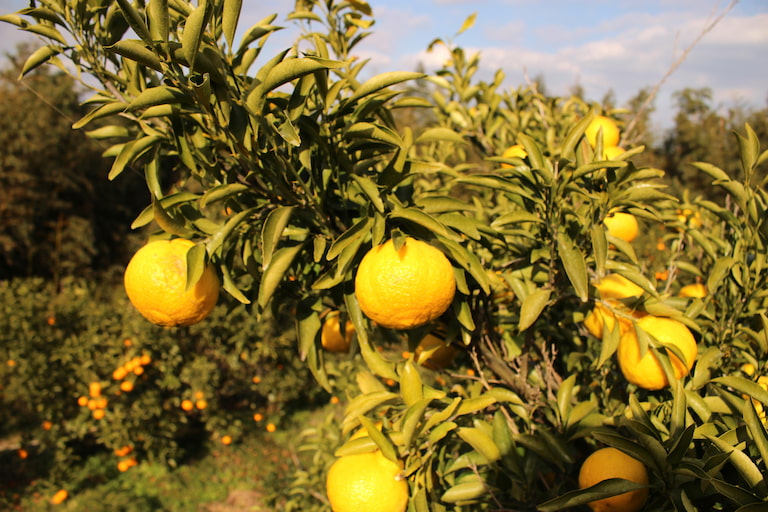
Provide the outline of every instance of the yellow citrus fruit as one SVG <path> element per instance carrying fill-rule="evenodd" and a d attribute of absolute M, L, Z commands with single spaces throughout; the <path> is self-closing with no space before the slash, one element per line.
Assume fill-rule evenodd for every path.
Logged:
<path fill-rule="evenodd" d="M 625 299 L 633 297 L 640 297 L 644 291 L 641 287 L 620 274 L 614 273 L 605 276 L 594 284 L 599 293 L 600 297 L 605 300 L 614 299 Z"/>
<path fill-rule="evenodd" d="M 612 211 L 606 217 L 603 222 L 607 229 L 608 233 L 612 236 L 619 238 L 628 242 L 632 242 L 637 236 L 639 232 L 639 226 L 636 217 L 629 213 L 616 211 Z"/>
<path fill-rule="evenodd" d="M 182 326 L 191 325 L 201 321 L 211 312 L 217 302 L 220 285 L 218 277 L 212 267 L 208 266 L 196 284 L 188 290 L 186 286 L 187 270 L 186 254 L 195 244 L 191 241 L 182 239 L 152 241 L 137 251 L 127 266 L 124 277 L 124 281 L 126 292 L 131 302 L 145 318 L 154 323 L 165 326 Z"/>
<path fill-rule="evenodd" d="M 420 342 L 414 352 L 414 359 L 417 364 L 433 370 L 442 370 L 451 364 L 457 352 L 457 348 L 440 337 L 433 334 L 427 334 Z"/>
<path fill-rule="evenodd" d="M 348 352 L 351 344 L 354 333 L 354 327 L 351 321 L 347 321 L 345 325 L 344 333 L 342 333 L 341 328 L 340 316 L 339 311 L 331 311 L 326 316 L 321 331 L 321 344 L 323 348 L 332 353 L 341 353 Z"/>
<path fill-rule="evenodd" d="M 605 304 L 597 303 L 594 308 L 583 321 L 584 325 L 590 333 L 598 339 L 602 339 L 604 328 L 604 324 L 608 331 L 613 331 L 617 318 L 619 323 L 619 333 L 622 334 L 632 328 L 632 319 L 621 315 L 617 316 L 615 312 Z M 617 303 L 613 307 L 634 318 L 642 318 L 646 313 L 639 311 L 630 311 Z"/>
<path fill-rule="evenodd" d="M 707 296 L 707 289 L 705 285 L 700 283 L 694 283 L 682 287 L 679 292 L 679 297 L 692 298 L 703 298 Z"/>
<path fill-rule="evenodd" d="M 502 158 L 515 158 L 515 157 L 523 159 L 527 157 L 527 153 L 522 145 L 516 144 L 507 148 L 506 148 L 502 154 Z M 505 168 L 510 168 L 514 166 L 506 163 L 502 163 L 501 166 Z"/>
<path fill-rule="evenodd" d="M 593 452 L 582 464 L 578 478 L 580 489 L 585 489 L 605 480 L 613 478 L 620 478 L 640 484 L 649 484 L 647 470 L 643 463 L 619 450 L 612 447 L 606 447 Z M 644 505 L 648 496 L 648 489 L 644 488 L 588 503 L 593 512 L 638 512 Z"/>
<path fill-rule="evenodd" d="M 456 283 L 451 263 L 441 251 L 426 243 L 412 238 L 407 238 L 397 251 L 392 240 L 371 249 L 363 258 L 358 268 L 355 280 L 355 293 L 363 313 L 382 327 L 394 329 L 409 329 L 423 325 L 436 319 L 448 309 L 455 295 Z"/>
<path fill-rule="evenodd" d="M 617 146 L 620 139 L 620 132 L 616 123 L 611 119 L 605 116 L 597 116 L 588 126 L 585 131 L 585 134 L 589 143 L 594 148 L 597 144 L 597 138 L 600 131 L 602 128 L 602 134 L 603 146 L 606 147 Z"/>
<path fill-rule="evenodd" d="M 641 358 L 639 341 L 635 329 L 629 329 L 621 337 L 617 353 L 620 368 L 625 378 L 640 387 L 651 390 L 657 390 L 669 385 L 669 381 L 656 355 L 649 348 Z M 680 360 L 672 351 L 667 351 L 674 372 L 674 376 L 678 379 L 688 374 L 693 365 L 698 352 L 696 341 L 688 327 L 676 320 L 669 318 L 647 315 L 637 321 L 636 326 L 655 338 L 657 342 L 663 345 L 676 347 L 684 357 L 684 361 Z"/>
<path fill-rule="evenodd" d="M 609 160 L 614 160 L 625 152 L 625 149 L 619 146 L 608 146 L 604 148 L 603 153 L 604 159 Z"/>
<path fill-rule="evenodd" d="M 326 482 L 327 493 L 333 512 L 405 512 L 409 498 L 408 484 L 403 477 L 400 465 L 386 458 L 380 451 L 342 456 L 335 461 L 328 471 Z"/>

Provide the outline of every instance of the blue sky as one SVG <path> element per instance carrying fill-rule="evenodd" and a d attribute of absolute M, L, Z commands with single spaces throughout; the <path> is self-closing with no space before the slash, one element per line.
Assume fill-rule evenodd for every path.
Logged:
<path fill-rule="evenodd" d="M 469 52 L 481 51 L 480 77 L 489 78 L 499 67 L 505 71 L 508 86 L 515 87 L 525 82 L 525 77 L 543 76 L 550 94 L 564 95 L 576 83 L 583 86 L 589 99 L 600 99 L 609 89 L 614 91 L 621 105 L 641 88 L 657 84 L 672 64 L 714 18 L 725 10 L 730 2 L 722 0 L 550 0 L 535 2 L 528 0 L 369 0 L 376 19 L 372 35 L 358 47 L 358 55 L 370 59 L 369 73 L 397 70 L 413 70 L 420 62 L 432 70 L 446 59 L 440 51 L 426 52 L 427 45 L 435 38 L 451 39 L 467 16 L 477 12 L 476 25 L 454 40 Z M 765 107 L 768 100 L 768 2 L 764 0 L 741 0 L 702 40 L 660 90 L 654 121 L 659 129 L 669 126 L 673 113 L 672 93 L 685 87 L 711 87 L 716 104 L 724 108 L 736 104 L 757 108 Z M 240 27 L 244 28 L 271 13 L 278 13 L 278 23 L 289 28 L 273 37 L 269 48 L 277 49 L 290 43 L 295 32 L 284 18 L 293 6 L 293 0 L 275 0 L 268 2 L 246 1 Z M 0 23 L 0 49 L 10 51 L 22 34 L 9 24 Z M 0 10 L 7 14 L 28 5 L 28 0 L 1 0 Z"/>

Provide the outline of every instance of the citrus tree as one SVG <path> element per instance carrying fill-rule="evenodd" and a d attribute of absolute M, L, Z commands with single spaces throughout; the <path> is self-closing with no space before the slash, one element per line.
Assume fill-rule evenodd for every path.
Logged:
<path fill-rule="evenodd" d="M 325 445 L 310 437 L 317 454 L 282 509 L 385 510 L 564 510 L 588 504 L 597 511 L 625 502 L 625 510 L 757 510 L 768 501 L 765 373 L 768 356 L 766 301 L 766 196 L 757 169 L 768 157 L 749 125 L 734 137 L 741 156 L 739 178 L 707 163 L 696 166 L 728 199 L 678 197 L 662 187 L 663 170 L 633 164 L 644 147 L 622 147 L 621 128 L 629 113 L 572 98 L 549 98 L 530 85 L 507 91 L 501 69 L 490 82 L 476 79 L 480 57 L 439 39 L 451 58 L 438 73 L 392 72 L 369 76 L 354 52 L 374 22 L 367 2 L 299 1 L 287 18 L 303 28 L 292 47 L 275 55 L 262 55 L 265 41 L 276 30 L 275 15 L 239 32 L 240 0 L 44 1 L 2 19 L 47 40 L 26 62 L 25 73 L 47 62 L 89 78 L 91 110 L 73 128 L 87 130 L 96 119 L 105 124 L 88 134 L 110 143 L 111 180 L 127 172 L 142 172 L 152 199 L 132 225 L 153 229 L 152 238 L 193 240 L 176 272 L 185 278 L 168 292 L 185 293 L 214 268 L 223 289 L 260 319 L 272 311 L 295 318 L 298 357 L 328 391 L 340 385 L 338 364 L 356 363 L 355 386 L 344 386 L 347 403 L 341 425 Z M 350 360 L 324 349 L 323 321 L 329 318 L 339 338 L 353 332 Z M 424 109 L 431 121 L 417 130 L 396 123 L 398 112 Z M 586 456 L 602 447 L 614 448 L 592 462 L 578 475 Z M 633 471 L 610 471 L 629 457 Z M 415 95 L 407 87 L 418 80 L 426 85 Z"/>

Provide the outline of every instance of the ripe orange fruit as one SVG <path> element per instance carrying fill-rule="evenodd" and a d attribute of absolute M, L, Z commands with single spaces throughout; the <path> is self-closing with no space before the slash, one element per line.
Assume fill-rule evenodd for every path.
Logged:
<path fill-rule="evenodd" d="M 657 390 L 669 385 L 669 381 L 657 357 L 649 350 L 640 357 L 640 346 L 635 329 L 629 329 L 621 335 L 617 355 L 620 368 L 626 379 L 640 387 L 651 390 Z M 637 328 L 641 329 L 656 339 L 659 344 L 677 347 L 684 357 L 683 362 L 671 351 L 667 352 L 674 371 L 674 375 L 678 379 L 688 374 L 693 365 L 698 352 L 698 348 L 694 336 L 686 326 L 679 321 L 669 318 L 647 315 L 637 321 Z"/>
<path fill-rule="evenodd" d="M 65 501 L 68 497 L 68 493 L 66 490 L 62 489 L 60 490 L 59 490 L 54 494 L 50 500 L 50 503 L 56 505 L 60 504 Z"/>
<path fill-rule="evenodd" d="M 515 158 L 515 157 L 523 159 L 527 157 L 527 153 L 522 145 L 516 144 L 505 149 L 501 156 L 504 158 Z M 501 166 L 505 168 L 512 168 L 513 166 L 506 163 L 502 163 Z"/>
<path fill-rule="evenodd" d="M 607 229 L 608 234 L 631 243 L 637 236 L 639 232 L 639 226 L 636 217 L 629 213 L 617 211 L 612 211 L 604 218 L 603 223 Z"/>
<path fill-rule="evenodd" d="M 185 411 L 191 411 L 194 407 L 194 405 L 192 401 L 186 399 L 181 401 L 180 407 Z"/>
<path fill-rule="evenodd" d="M 646 467 L 641 462 L 613 447 L 606 447 L 593 452 L 582 464 L 578 478 L 580 489 L 584 489 L 611 478 L 620 478 L 641 484 L 648 484 L 648 477 Z M 638 512 L 644 505 L 648 496 L 648 489 L 644 488 L 588 503 L 593 512 Z"/>
<path fill-rule="evenodd" d="M 124 381 L 120 383 L 120 389 L 125 392 L 131 392 L 134 388 L 134 384 L 130 381 Z"/>
<path fill-rule="evenodd" d="M 354 333 L 354 327 L 351 321 L 346 321 L 344 332 L 341 331 L 340 315 L 339 311 L 331 311 L 326 316 L 321 331 L 321 345 L 328 351 L 334 353 L 343 353 L 348 352 L 351 344 Z"/>
<path fill-rule="evenodd" d="M 604 147 L 603 154 L 605 160 L 614 160 L 621 155 L 627 150 L 619 146 L 610 146 Z"/>
<path fill-rule="evenodd" d="M 690 298 L 702 298 L 706 297 L 708 293 L 707 289 L 705 285 L 701 283 L 694 283 L 682 287 L 680 290 L 678 295 L 681 297 Z"/>
<path fill-rule="evenodd" d="M 124 366 L 120 366 L 113 372 L 112 376 L 114 380 L 121 380 L 127 376 L 128 371 Z"/>
<path fill-rule="evenodd" d="M 400 249 L 396 250 L 392 240 L 371 249 L 363 258 L 358 268 L 355 280 L 355 293 L 364 314 L 383 327 L 394 329 L 409 329 L 423 325 L 436 319 L 448 309 L 455 295 L 456 283 L 451 263 L 440 250 L 424 242 L 407 237 Z"/>
<path fill-rule="evenodd" d="M 102 388 L 100 383 L 98 382 L 91 382 L 89 385 L 89 393 L 90 397 L 95 398 L 100 396 L 101 394 Z"/>
<path fill-rule="evenodd" d="M 443 339 L 433 334 L 427 334 L 421 341 L 415 350 L 414 355 L 415 362 L 420 365 L 433 370 L 442 370 L 451 364 L 458 350 L 455 346 L 448 343 Z"/>
<path fill-rule="evenodd" d="M 615 121 L 605 116 L 596 116 L 585 130 L 585 136 L 592 147 L 596 147 L 597 143 L 598 132 L 602 129 L 602 134 L 603 146 L 606 147 L 617 146 L 620 139 L 620 131 Z"/>
<path fill-rule="evenodd" d="M 333 512 L 405 512 L 409 498 L 408 484 L 402 476 L 402 470 L 400 465 L 386 458 L 380 451 L 342 456 L 335 461 L 328 472 L 326 482 L 327 493 Z"/>
<path fill-rule="evenodd" d="M 640 297 L 644 291 L 641 287 L 619 274 L 609 274 L 594 285 L 598 291 L 600 298 L 610 304 L 596 303 L 594 309 L 588 314 L 583 323 L 589 332 L 598 339 L 602 339 L 605 324 L 609 331 L 613 329 L 617 316 L 613 311 L 618 310 L 637 319 L 645 315 L 642 311 L 631 311 L 617 300 L 635 297 Z M 618 316 L 620 334 L 631 328 L 632 324 L 631 317 Z"/>
<path fill-rule="evenodd" d="M 198 282 L 188 290 L 186 286 L 187 270 L 186 254 L 195 242 L 183 239 L 152 241 L 137 251 L 126 267 L 124 278 L 125 289 L 130 301 L 145 318 L 156 324 L 166 326 L 182 326 L 191 325 L 201 321 L 211 312 L 217 302 L 220 285 L 219 279 L 211 266 L 206 267 Z"/>

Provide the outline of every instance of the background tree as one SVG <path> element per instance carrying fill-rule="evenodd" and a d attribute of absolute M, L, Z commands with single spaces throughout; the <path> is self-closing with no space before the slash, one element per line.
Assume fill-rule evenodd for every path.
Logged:
<path fill-rule="evenodd" d="M 7 55 L 9 64 L 0 74 L 0 248 L 0 278 L 36 275 L 55 278 L 73 274 L 84 274 L 122 259 L 131 220 L 140 211 L 138 205 L 146 202 L 138 177 L 128 172 L 116 185 L 107 181 L 108 164 L 103 157 L 104 146 L 81 131 L 72 130 L 72 124 L 85 113 L 74 79 L 50 67 L 39 69 L 19 81 L 21 70 L 32 49 L 21 45 L 15 55 Z"/>

